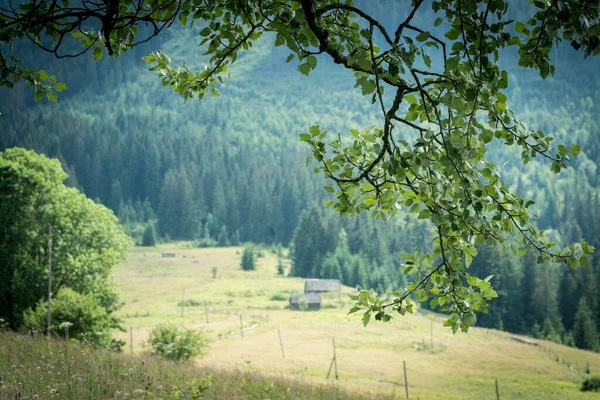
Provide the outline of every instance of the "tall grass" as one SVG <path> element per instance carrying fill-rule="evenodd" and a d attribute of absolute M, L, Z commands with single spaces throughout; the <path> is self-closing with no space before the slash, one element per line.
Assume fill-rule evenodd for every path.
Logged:
<path fill-rule="evenodd" d="M 0 399 L 59 399 L 63 400 L 102 399 L 227 399 L 354 399 L 362 398 L 357 394 L 346 393 L 331 385 L 311 386 L 299 379 L 295 379 L 265 376 L 249 370 L 215 371 L 197 368 L 193 363 L 175 364 L 150 355 L 133 357 L 92 348 L 84 344 L 73 341 L 50 340 L 42 336 L 29 336 L 0 331 Z"/>

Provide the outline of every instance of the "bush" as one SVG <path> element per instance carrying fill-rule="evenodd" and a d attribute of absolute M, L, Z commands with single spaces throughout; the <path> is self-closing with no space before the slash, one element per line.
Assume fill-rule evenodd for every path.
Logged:
<path fill-rule="evenodd" d="M 254 248 L 250 246 L 246 246 L 244 250 L 241 261 L 241 268 L 246 271 L 255 269 Z"/>
<path fill-rule="evenodd" d="M 201 304 L 200 302 L 192 298 L 188 298 L 190 299 L 185 299 L 184 303 L 183 301 L 183 306 L 189 307 L 200 306 Z M 180 299 L 178 303 L 178 306 L 181 307 L 182 305 L 182 300 Z"/>
<path fill-rule="evenodd" d="M 587 391 L 600 392 L 600 376 L 590 376 L 585 379 L 582 384 L 581 391 Z"/>
<path fill-rule="evenodd" d="M 64 337 L 67 329 L 55 329 L 61 325 L 69 324 L 69 337 L 79 339 L 84 338 L 85 342 L 107 348 L 111 342 L 110 330 L 113 324 L 112 318 L 100 304 L 92 297 L 78 293 L 69 288 L 61 288 L 55 298 L 51 300 L 52 314 L 51 324 L 57 334 Z M 29 309 L 25 311 L 24 316 L 23 329 L 47 332 L 47 301 L 43 300 L 37 304 L 35 310 Z"/>
<path fill-rule="evenodd" d="M 208 237 L 204 237 L 199 239 L 195 242 L 195 246 L 199 248 L 208 248 L 217 247 L 218 243 L 215 239 Z"/>
<path fill-rule="evenodd" d="M 287 296 L 283 294 L 279 293 L 279 294 L 272 295 L 270 298 L 270 300 L 275 301 L 282 301 L 287 300 Z"/>
<path fill-rule="evenodd" d="M 152 330 L 149 337 L 149 343 L 152 349 L 153 353 L 157 353 L 166 358 L 173 361 L 177 361 L 188 360 L 204 354 L 207 346 L 207 341 L 200 332 L 172 325 L 161 325 Z"/>

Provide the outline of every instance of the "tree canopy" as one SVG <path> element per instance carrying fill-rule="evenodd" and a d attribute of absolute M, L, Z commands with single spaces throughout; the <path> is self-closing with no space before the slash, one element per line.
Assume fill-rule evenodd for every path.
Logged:
<path fill-rule="evenodd" d="M 404 19 L 397 21 L 378 20 L 352 1 L 239 1 L 181 0 L 84 2 L 71 6 L 68 1 L 32 0 L 15 7 L 0 8 L 0 58 L 1 84 L 8 87 L 23 79 L 32 86 L 37 99 L 53 99 L 66 87 L 45 71 L 35 71 L 10 53 L 9 44 L 26 37 L 58 57 L 76 56 L 89 49 L 97 59 L 105 53 L 115 56 L 157 35 L 176 21 L 185 26 L 200 24 L 200 44 L 204 46 L 209 65 L 197 72 L 184 65 L 175 68 L 166 54 L 157 51 L 145 58 L 151 70 L 158 74 L 163 83 L 187 99 L 219 94 L 219 87 L 241 51 L 250 49 L 259 36 L 272 32 L 275 45 L 289 48 L 288 63 L 296 59 L 299 72 L 308 76 L 322 58 L 329 59 L 354 73 L 355 85 L 382 112 L 379 126 L 353 130 L 326 143 L 328 133 L 315 124 L 299 137 L 311 146 L 318 171 L 333 183 L 324 189 L 335 196 L 327 205 L 345 214 L 367 212 L 376 217 L 393 217 L 404 207 L 422 219 L 431 219 L 436 231 L 432 252 L 405 254 L 404 274 L 411 275 L 414 282 L 395 292 L 388 303 L 366 291 L 356 296 L 353 311 L 362 310 L 365 324 L 373 314 L 377 320 L 390 320 L 393 311 L 403 314 L 413 308 L 408 296 L 430 301 L 452 314 L 446 325 L 466 331 L 476 321 L 475 312 L 486 312 L 487 301 L 497 296 L 488 279 L 479 279 L 466 271 L 477 252 L 476 246 L 491 245 L 523 255 L 528 247 L 538 251 L 538 262 L 565 262 L 573 267 L 588 264 L 585 256 L 594 250 L 584 242 L 560 250 L 532 224 L 531 203 L 511 192 L 504 182 L 497 167 L 486 158 L 486 150 L 494 140 L 520 149 L 524 164 L 534 157 L 546 158 L 553 172 L 560 172 L 581 149 L 577 146 L 553 145 L 551 137 L 525 126 L 515 115 L 506 94 L 509 74 L 498 65 L 502 55 L 516 48 L 520 66 L 537 69 L 543 78 L 555 73 L 549 57 L 554 43 L 566 42 L 590 56 L 600 53 L 598 21 L 600 6 L 597 1 L 530 1 L 530 5 L 502 0 L 451 0 L 427 2 L 416 0 L 407 5 Z M 71 35 L 81 43 L 80 48 L 68 45 Z"/>
<path fill-rule="evenodd" d="M 122 232 L 113 213 L 102 205 L 96 204 L 74 189 L 66 187 L 63 183 L 67 176 L 62 169 L 59 162 L 20 148 L 12 148 L 0 154 L 0 255 L 0 318 L 5 319 L 13 329 L 22 325 L 24 311 L 35 306 L 41 300 L 47 300 L 48 290 L 48 253 L 52 251 L 52 293 L 58 293 L 59 289 L 69 288 L 92 299 L 109 314 L 117 310 L 119 305 L 116 288 L 112 282 L 111 267 L 125 258 L 130 241 Z"/>

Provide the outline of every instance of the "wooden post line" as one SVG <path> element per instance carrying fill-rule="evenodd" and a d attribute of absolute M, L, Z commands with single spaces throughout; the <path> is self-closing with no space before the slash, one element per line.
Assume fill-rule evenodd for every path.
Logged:
<path fill-rule="evenodd" d="M 278 328 L 278 333 L 280 345 L 281 349 L 282 357 L 285 358 L 285 356 L 283 344 L 281 335 L 280 330 L 280 328 Z"/>
<path fill-rule="evenodd" d="M 405 390 L 406 400 L 409 400 L 409 393 L 407 376 L 406 367 L 406 363 L 407 362 L 403 361 L 404 378 Z"/>
<path fill-rule="evenodd" d="M 48 301 L 47 324 L 47 334 L 48 338 L 50 337 L 51 321 L 51 313 L 52 313 L 51 309 L 52 287 L 52 231 L 50 226 L 49 230 L 48 249 Z"/>
<path fill-rule="evenodd" d="M 430 322 L 430 342 L 431 348 L 433 351 L 433 318 Z"/>
<path fill-rule="evenodd" d="M 242 314 L 238 315 L 240 316 L 240 326 L 241 338 L 244 339 L 243 326 L 243 319 Z"/>
<path fill-rule="evenodd" d="M 204 303 L 204 307 L 206 320 L 206 324 L 209 324 L 209 320 L 208 313 L 207 304 L 205 300 Z"/>
<path fill-rule="evenodd" d="M 498 400 L 500 400 L 499 387 L 498 383 L 498 379 L 496 377 L 495 382 L 496 398 Z"/>
<path fill-rule="evenodd" d="M 333 357 L 330 364 L 326 378 L 327 379 L 329 379 L 332 367 L 335 365 L 335 376 L 336 380 L 339 380 L 339 378 L 337 366 L 336 347 L 335 344 L 335 337 L 333 337 Z"/>
<path fill-rule="evenodd" d="M 185 300 L 185 291 L 183 291 L 181 299 L 181 317 L 184 318 L 184 314 Z"/>

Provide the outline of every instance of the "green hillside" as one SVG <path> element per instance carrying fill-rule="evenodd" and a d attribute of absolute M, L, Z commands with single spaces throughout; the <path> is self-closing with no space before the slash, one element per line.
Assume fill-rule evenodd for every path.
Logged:
<path fill-rule="evenodd" d="M 389 324 L 371 324 L 363 329 L 359 316 L 347 314 L 349 288 L 345 287 L 342 294 L 332 293 L 324 295 L 322 310 L 313 312 L 291 311 L 287 308 L 290 293 L 303 293 L 304 280 L 277 275 L 277 255 L 262 249 L 264 256 L 257 258 L 257 271 L 241 271 L 241 248 L 191 249 L 188 242 L 132 251 L 128 260 L 117 267 L 114 275 L 126 304 L 120 313 L 126 328 L 132 327 L 135 354 L 143 354 L 149 330 L 155 325 L 170 322 L 202 330 L 211 340 L 207 355 L 196 363 L 201 367 L 233 370 L 237 368 L 309 383 L 318 387 L 329 382 L 325 379 L 333 353 L 331 338 L 335 338 L 340 387 L 368 397 L 375 394 L 385 398 L 404 398 L 403 361 L 406 362 L 410 397 L 425 399 L 472 399 L 493 398 L 497 378 L 502 399 L 592 399 L 598 395 L 579 392 L 579 386 L 588 365 L 591 372 L 600 371 L 600 355 L 542 341 L 535 347 L 515 341 L 510 334 L 477 327 L 467 334 L 454 335 L 440 324 L 444 317 L 420 309 L 416 314 L 397 318 Z M 182 319 L 180 303 L 182 296 L 198 305 L 185 307 Z M 175 252 L 176 258 L 162 258 L 162 252 Z M 285 358 L 281 354 L 278 330 L 281 334 Z M 551 350 L 572 366 L 557 361 Z M 129 332 L 115 334 L 129 341 Z M 245 332 L 242 340 L 240 332 L 240 316 Z M 213 279 L 213 266 L 218 270 Z"/>
<path fill-rule="evenodd" d="M 188 45 L 197 41 L 201 25 L 189 31 L 179 27 L 115 60 L 104 59 L 94 62 L 91 57 L 59 60 L 34 51 L 33 45 L 18 41 L 15 51 L 27 62 L 54 73 L 70 87 L 56 103 L 36 102 L 23 84 L 0 92 L 0 151 L 18 145 L 59 159 L 70 176 L 68 183 L 113 210 L 128 234 L 140 245 L 145 229 L 155 226 L 161 241 L 186 240 L 199 247 L 236 246 L 247 241 L 291 248 L 292 275 L 341 279 L 346 285 L 374 289 L 379 293 L 402 288 L 406 280 L 400 272 L 402 254 L 431 248 L 431 225 L 402 209 L 394 220 L 372 220 L 365 214 L 349 219 L 321 207 L 332 196 L 323 190 L 324 182 L 305 161 L 311 150 L 298 142 L 298 135 L 316 124 L 335 133 L 382 124 L 375 107 L 353 85 L 350 73 L 324 59 L 308 78 L 298 72 L 296 62 L 286 63 L 287 51 L 272 46 L 274 37 L 267 34 L 233 64 L 230 77 L 220 88 L 221 96 L 186 102 L 163 86 L 154 74 L 149 72 L 141 57 L 161 48 L 177 63 L 187 62 L 192 68 L 203 66 L 202 50 Z M 502 61 L 509 72 L 509 105 L 529 126 L 555 136 L 555 142 L 581 144 L 582 151 L 559 176 L 551 172 L 549 163 L 537 158 L 524 167 L 517 153 L 498 140 L 491 141 L 487 156 L 497 164 L 502 177 L 511 189 L 535 201 L 536 225 L 561 246 L 584 239 L 600 249 L 600 199 L 598 173 L 600 158 L 600 71 L 598 59 L 584 57 L 567 46 L 560 46 L 551 54 L 557 68 L 556 75 L 543 81 L 535 71 L 518 68 L 516 55 L 507 51 Z M 599 350 L 600 306 L 597 294 L 600 283 L 600 258 L 590 257 L 588 268 L 571 269 L 564 266 L 536 265 L 536 255 L 530 252 L 519 258 L 497 250 L 480 248 L 470 272 L 483 279 L 491 274 L 501 297 L 491 303 L 489 314 L 479 316 L 479 325 L 548 339 L 573 346 Z M 406 16 L 403 5 L 390 1 L 381 3 L 361 2 L 386 24 Z M 526 8 L 521 5 L 510 9 L 517 15 Z M 419 22 L 427 22 L 432 15 L 425 13 Z"/>

